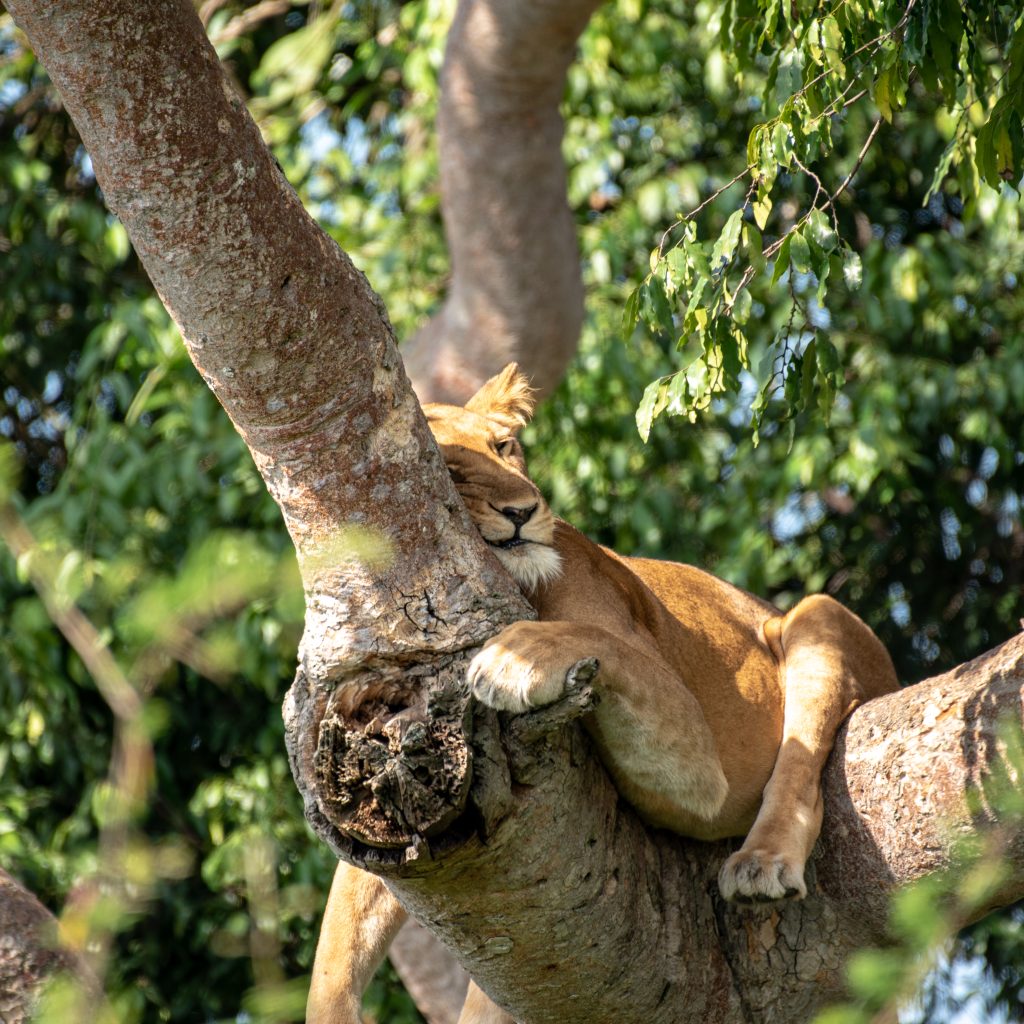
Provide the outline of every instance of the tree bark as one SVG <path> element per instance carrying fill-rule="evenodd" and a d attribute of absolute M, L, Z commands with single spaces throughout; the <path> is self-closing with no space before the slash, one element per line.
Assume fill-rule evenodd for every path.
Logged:
<path fill-rule="evenodd" d="M 884 937 L 884 893 L 951 860 L 941 821 L 975 833 L 992 813 L 967 809 L 961 786 L 981 776 L 996 756 L 993 725 L 1002 710 L 1021 720 L 1024 642 L 1020 636 L 983 660 L 870 705 L 855 715 L 828 769 L 826 839 L 809 900 L 780 910 L 749 912 L 723 906 L 714 879 L 730 844 L 700 844 L 645 827 L 619 798 L 574 720 L 593 705 L 585 671 L 560 705 L 507 721 L 468 703 L 462 676 L 476 645 L 530 609 L 481 542 L 457 498 L 405 378 L 385 312 L 361 275 L 304 213 L 225 80 L 188 0 L 141 6 L 131 0 L 5 0 L 57 85 L 91 154 L 98 179 L 185 337 L 189 353 L 247 441 L 295 542 L 308 598 L 298 673 L 285 705 L 290 756 L 310 822 L 338 853 L 384 876 L 410 909 L 448 944 L 489 993 L 523 1021 L 795 1021 L 839 991 L 842 960 L 855 945 Z M 1018 898 L 1024 885 L 1020 830 L 1002 823 L 1012 875 L 992 903 Z"/>
<path fill-rule="evenodd" d="M 31 1020 L 38 996 L 45 982 L 59 972 L 66 972 L 77 979 L 88 992 L 97 992 L 97 983 L 81 959 L 59 944 L 57 920 L 38 900 L 0 867 L 0 1020 L 7 1024 L 26 1024 Z"/>
<path fill-rule="evenodd" d="M 762 912 L 729 907 L 720 900 L 715 880 L 721 863 L 736 843 L 697 843 L 644 827 L 618 797 L 594 759 L 582 731 L 561 726 L 571 707 L 538 712 L 507 723 L 500 739 L 478 720 L 473 745 L 479 773 L 469 800 L 477 831 L 446 850 L 447 835 L 394 852 L 351 846 L 356 862 L 383 875 L 405 905 L 442 937 L 492 997 L 522 1021 L 787 1022 L 808 1019 L 818 1007 L 842 996 L 842 967 L 850 953 L 866 943 L 885 943 L 888 900 L 896 888 L 954 864 L 955 840 L 997 828 L 1007 879 L 990 899 L 957 922 L 964 923 L 1024 895 L 1024 832 L 1019 821 L 999 820 L 998 808 L 966 799 L 1000 758 L 996 725 L 1005 717 L 1020 726 L 1024 670 L 1024 635 L 969 664 L 858 709 L 844 729 L 825 775 L 826 822 L 821 847 L 810 868 L 811 896 L 804 902 Z"/>
<path fill-rule="evenodd" d="M 453 275 L 441 310 L 403 347 L 403 357 L 420 400 L 461 403 L 510 361 L 519 361 L 541 394 L 555 387 L 576 350 L 583 314 L 583 296 L 574 224 L 566 199 L 566 175 L 561 149 L 563 129 L 559 106 L 577 38 L 601 0 L 461 0 L 448 38 L 438 119 L 442 204 Z"/>

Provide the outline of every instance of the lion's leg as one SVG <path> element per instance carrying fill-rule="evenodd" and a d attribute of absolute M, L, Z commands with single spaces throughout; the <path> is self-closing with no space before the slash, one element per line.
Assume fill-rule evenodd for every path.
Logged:
<path fill-rule="evenodd" d="M 898 685 L 890 657 L 878 639 L 859 618 L 829 597 L 818 595 L 804 599 L 786 615 L 765 624 L 766 639 L 779 661 L 785 697 L 783 736 L 775 767 L 763 794 L 760 812 L 741 849 L 726 861 L 718 878 L 724 897 L 741 902 L 760 902 L 807 895 L 803 869 L 820 831 L 823 811 L 820 778 L 841 722 L 858 705 L 876 695 L 896 689 Z"/>
<path fill-rule="evenodd" d="M 728 785 L 712 734 L 696 697 L 662 660 L 656 648 L 635 636 L 635 646 L 604 628 L 560 621 L 523 621 L 507 626 L 476 655 L 466 673 L 476 697 L 488 706 L 517 713 L 549 704 L 564 696 L 570 667 L 583 659 L 596 658 L 600 669 L 592 684 L 602 700 L 588 723 L 600 746 L 602 758 L 622 794 L 651 819 L 669 824 L 687 815 L 706 822 L 720 811 L 728 795 Z"/>
<path fill-rule="evenodd" d="M 464 1005 L 457 1024 L 516 1024 L 515 1020 L 492 1001 L 474 982 L 470 981 Z"/>
<path fill-rule="evenodd" d="M 315 957 L 307 1008 L 306 1024 L 361 1024 L 360 1006 L 362 994 L 407 915 L 397 900 L 377 877 L 339 861 L 326 907 Z"/>

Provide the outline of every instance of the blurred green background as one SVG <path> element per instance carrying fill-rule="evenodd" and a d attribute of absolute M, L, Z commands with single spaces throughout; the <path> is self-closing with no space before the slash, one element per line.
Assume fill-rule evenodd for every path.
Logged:
<path fill-rule="evenodd" d="M 827 334 L 841 361 L 843 385 L 828 425 L 812 407 L 795 414 L 778 395 L 753 445 L 749 417 L 758 382 L 741 375 L 739 393 L 716 398 L 697 420 L 659 418 L 644 446 L 633 417 L 647 383 L 680 367 L 673 335 L 643 323 L 624 339 L 621 314 L 665 228 L 744 169 L 746 139 L 760 112 L 749 73 L 740 87 L 722 51 L 718 4 L 625 0 L 596 14 L 568 78 L 565 150 L 589 299 L 579 359 L 524 436 L 532 472 L 560 515 L 617 551 L 693 562 L 787 607 L 809 591 L 831 592 L 878 630 L 907 683 L 952 667 L 1018 632 L 1024 608 L 1024 239 L 1017 193 L 983 186 L 969 218 L 955 177 L 922 203 L 954 125 L 920 81 L 910 83 L 906 108 L 884 126 L 837 211 L 842 235 L 860 256 L 864 280 L 834 286 L 821 306 L 808 298 L 808 330 Z M 89 162 L 55 92 L 8 19 L 0 14 L 0 436 L 14 444 L 21 468 L 13 504 L 30 528 L 56 593 L 80 607 L 149 696 L 143 723 L 155 749 L 154 788 L 138 818 L 139 875 L 110 925 L 115 937 L 108 986 L 123 1021 L 298 1020 L 333 858 L 307 828 L 287 766 L 279 705 L 293 673 L 303 605 L 289 540 L 244 446 L 195 371 L 118 224 L 105 210 Z M 441 299 L 448 269 L 440 223 L 433 121 L 450 1 L 282 3 L 247 21 L 245 2 L 204 3 L 210 35 L 302 200 L 383 295 L 400 338 L 409 336 Z M 111 714 L 79 658 L 59 636 L 20 564 L 0 550 L 0 861 L 58 913 L 72 888 L 96 871 L 113 732 Z M 950 1022 L 970 995 L 983 1020 L 1019 1019 L 1024 943 L 1020 913 L 1007 911 L 970 931 L 905 1019 Z M 786 320 L 790 292 L 814 288 L 807 277 L 771 291 L 769 271 L 752 281 L 748 332 L 755 366 Z M 832 121 L 835 149 L 815 169 L 835 186 L 851 167 L 875 115 L 869 99 Z M 764 238 L 783 231 L 814 192 L 807 175 L 785 173 Z M 387 970 L 366 1000 L 369 1018 L 398 1024 L 419 1019 Z M 701 231 L 714 238 L 745 192 L 739 184 L 701 212 Z"/>

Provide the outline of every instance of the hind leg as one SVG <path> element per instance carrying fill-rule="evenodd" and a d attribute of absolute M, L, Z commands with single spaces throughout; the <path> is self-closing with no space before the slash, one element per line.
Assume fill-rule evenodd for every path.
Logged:
<path fill-rule="evenodd" d="M 306 1024 L 360 1024 L 362 1019 L 360 1009 L 362 994 L 383 959 L 392 940 L 406 919 L 406 912 L 379 878 L 341 861 L 337 867 L 324 915 L 315 956 L 307 1008 Z"/>
<path fill-rule="evenodd" d="M 890 657 L 874 633 L 856 616 L 830 597 L 818 595 L 804 599 L 786 615 L 766 623 L 766 640 L 779 661 L 785 701 L 782 743 L 754 825 L 740 849 L 725 862 L 718 878 L 723 897 L 739 902 L 765 902 L 806 895 L 804 867 L 820 831 L 823 811 L 820 778 L 840 724 L 853 709 L 870 698 L 896 689 L 898 684 Z"/>
<path fill-rule="evenodd" d="M 465 1002 L 457 1024 L 516 1024 L 514 1019 L 490 1000 L 490 999 L 472 980 L 469 985 Z"/>

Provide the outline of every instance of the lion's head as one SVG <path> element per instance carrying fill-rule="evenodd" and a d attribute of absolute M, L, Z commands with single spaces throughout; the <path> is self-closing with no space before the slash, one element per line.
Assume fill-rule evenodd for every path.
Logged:
<path fill-rule="evenodd" d="M 532 414 L 533 400 L 528 382 L 514 362 L 484 384 L 464 407 L 432 403 L 423 408 L 457 490 L 483 537 L 519 585 L 528 590 L 559 575 L 560 559 L 553 546 L 554 518 L 542 495 L 527 475 L 522 450 L 516 435 Z"/>

